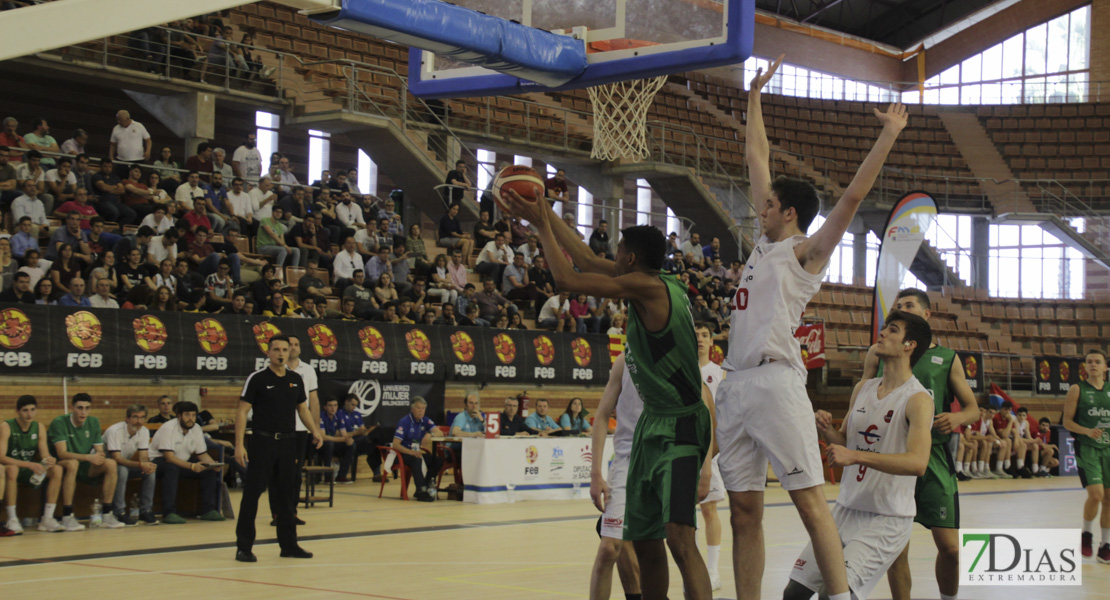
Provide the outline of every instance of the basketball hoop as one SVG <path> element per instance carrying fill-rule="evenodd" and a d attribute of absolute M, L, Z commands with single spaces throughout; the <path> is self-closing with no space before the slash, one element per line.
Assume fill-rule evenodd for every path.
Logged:
<path fill-rule="evenodd" d="M 647 142 L 646 127 L 647 114 L 656 94 L 666 82 L 666 75 L 653 78 L 616 82 L 587 88 L 594 111 L 594 137 L 591 158 L 603 160 L 616 160 L 622 158 L 647 159 L 650 154 Z"/>

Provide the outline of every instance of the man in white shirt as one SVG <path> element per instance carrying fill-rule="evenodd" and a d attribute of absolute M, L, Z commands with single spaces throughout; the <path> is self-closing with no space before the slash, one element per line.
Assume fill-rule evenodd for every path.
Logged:
<path fill-rule="evenodd" d="M 115 497 L 121 508 L 122 515 L 116 515 L 119 520 L 127 524 L 132 524 L 126 504 L 126 490 L 128 479 L 143 477 L 139 506 L 139 519 L 148 524 L 158 524 L 153 512 L 153 500 L 155 491 L 157 466 L 149 460 L 150 432 L 145 426 L 147 411 L 142 404 L 133 404 L 126 409 L 126 420 L 110 426 L 104 435 L 106 449 L 110 457 L 117 462 L 117 484 Z"/>
<path fill-rule="evenodd" d="M 238 221 L 240 228 L 253 237 L 256 233 L 257 222 L 254 217 L 255 208 L 253 195 L 244 190 L 244 179 L 240 177 L 234 177 L 231 181 L 231 189 L 227 193 L 225 207 L 229 214 Z"/>
<path fill-rule="evenodd" d="M 232 165 L 236 175 L 249 182 L 256 182 L 259 178 L 262 172 L 262 158 L 260 152 L 256 146 L 256 133 L 248 133 L 245 142 L 234 151 L 232 158 Z"/>
<path fill-rule="evenodd" d="M 692 254 L 694 259 L 693 264 L 700 268 L 704 268 L 705 265 L 703 247 L 700 243 L 700 235 L 697 233 L 692 233 L 690 239 L 682 244 L 681 249 L 684 256 L 688 257 Z"/>
<path fill-rule="evenodd" d="M 200 505 L 201 520 L 212 521 L 226 520 L 219 511 L 221 467 L 208 455 L 204 436 L 195 419 L 199 410 L 195 403 L 186 401 L 176 403 L 173 410 L 178 417 L 163 424 L 154 436 L 148 452 L 162 478 L 162 522 L 168 524 L 183 524 L 187 521 L 176 512 L 178 483 L 181 478 L 199 479 L 201 492 Z"/>
<path fill-rule="evenodd" d="M 553 296 L 547 300 L 542 307 L 536 322 L 538 327 L 543 328 L 553 328 L 557 331 L 574 331 L 576 327 L 575 319 L 569 315 L 569 293 L 565 291 L 561 291 L 559 295 Z"/>
<path fill-rule="evenodd" d="M 480 252 L 476 260 L 475 271 L 486 276 L 492 276 L 495 282 L 501 282 L 505 268 L 511 263 L 514 253 L 505 242 L 504 234 L 498 232 L 493 241 L 487 243 Z"/>
<path fill-rule="evenodd" d="M 110 139 L 109 156 L 122 166 L 124 174 L 117 173 L 121 179 L 125 178 L 128 165 L 135 162 L 150 163 L 152 140 L 146 129 L 142 124 L 131 119 L 128 111 L 122 110 L 116 114 L 117 125 L 113 128 Z"/>
<path fill-rule="evenodd" d="M 315 369 L 309 364 L 300 360 L 301 346 L 299 339 L 296 335 L 289 335 L 289 357 L 286 367 L 300 375 L 308 392 L 308 409 L 315 423 L 320 423 L 320 405 L 318 393 L 318 378 Z M 299 414 L 295 414 L 296 424 L 295 428 L 297 449 L 296 486 L 293 490 L 292 505 L 297 506 L 302 481 L 301 476 L 301 464 L 306 454 L 310 432 L 307 426 L 302 422 Z M 299 517 L 295 517 L 297 526 L 306 524 Z M 275 491 L 272 486 L 270 490 L 271 498 Z M 277 506 L 277 502 L 271 501 L 271 506 Z"/>
<path fill-rule="evenodd" d="M 354 237 L 348 237 L 344 242 L 341 251 L 337 254 L 332 263 L 333 277 L 333 284 L 339 287 L 344 287 L 349 283 L 353 276 L 355 270 L 361 270 L 363 266 L 363 258 L 356 250 L 356 243 Z"/>
<path fill-rule="evenodd" d="M 271 217 L 273 207 L 278 199 L 278 195 L 270 178 L 267 176 L 261 178 L 258 185 L 249 192 L 252 199 L 253 218 L 260 222 Z"/>
<path fill-rule="evenodd" d="M 229 181 L 236 176 L 231 165 L 225 162 L 226 156 L 226 151 L 222 148 L 216 148 L 212 151 L 213 169 L 213 173 L 220 173 L 226 181 Z"/>
<path fill-rule="evenodd" d="M 72 159 L 63 157 L 58 160 L 57 167 L 46 171 L 44 178 L 46 189 L 54 198 L 54 204 L 59 206 L 69 200 L 73 199 L 77 184 L 77 177 L 72 171 Z"/>
<path fill-rule="evenodd" d="M 534 234 L 530 234 L 526 243 L 519 246 L 515 252 L 524 256 L 525 264 L 529 266 L 532 266 L 534 259 L 540 252 L 538 245 L 538 237 Z"/>
<path fill-rule="evenodd" d="M 45 182 L 45 170 L 41 164 L 42 154 L 36 150 L 31 150 L 25 154 L 25 162 L 16 167 L 16 179 L 19 189 L 23 189 L 23 187 L 27 181 L 33 181 L 36 185 L 38 194 L 43 203 L 52 210 L 54 203 L 54 199 L 53 195 L 49 194 Z"/>
<path fill-rule="evenodd" d="M 175 199 L 179 208 L 187 212 L 194 210 L 194 200 L 205 198 L 207 192 L 200 180 L 200 174 L 196 171 L 189 171 L 186 182 L 178 187 L 175 193 Z"/>
<path fill-rule="evenodd" d="M 354 230 L 362 230 L 366 229 L 366 225 L 361 206 L 353 202 L 352 196 L 348 193 L 343 193 L 341 196 L 342 201 L 335 206 L 336 217 L 343 227 Z"/>
<path fill-rule="evenodd" d="M 177 253 L 177 243 L 179 234 L 177 229 L 171 227 L 166 233 L 161 236 L 152 237 L 149 245 L 148 252 L 147 262 L 158 268 L 162 261 L 168 259 L 176 261 Z"/>
<path fill-rule="evenodd" d="M 89 298 L 92 307 L 97 308 L 119 308 L 117 301 L 111 297 L 110 283 L 108 279 L 102 278 L 96 281 L 95 286 L 96 294 Z"/>
<path fill-rule="evenodd" d="M 292 171 L 289 159 L 283 156 L 279 160 L 280 185 L 279 190 L 281 194 L 288 194 L 292 193 L 293 188 L 300 185 L 300 183 Z"/>
<path fill-rule="evenodd" d="M 22 187 L 24 193 L 13 201 L 11 208 L 13 221 L 18 222 L 24 216 L 30 217 L 32 224 L 33 233 L 37 238 L 36 228 L 47 228 L 46 212 L 43 202 L 38 198 L 39 192 L 37 185 L 33 180 L 25 180 Z"/>
<path fill-rule="evenodd" d="M 158 203 L 154 208 L 152 213 L 145 216 L 141 222 L 140 227 L 145 226 L 150 227 L 156 235 L 161 235 L 174 226 L 174 218 L 167 216 L 167 207 Z M 177 204 L 172 202 L 170 204 Z"/>

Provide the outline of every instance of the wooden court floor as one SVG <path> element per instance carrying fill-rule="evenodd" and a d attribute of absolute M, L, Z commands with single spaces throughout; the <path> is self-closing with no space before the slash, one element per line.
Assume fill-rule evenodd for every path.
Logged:
<path fill-rule="evenodd" d="M 308 525 L 298 528 L 303 546 L 316 554 L 312 560 L 280 559 L 267 516 L 259 519 L 258 563 L 251 565 L 234 562 L 234 522 L 151 526 L 52 534 L 29 531 L 22 536 L 0 539 L 0 598 L 74 598 L 99 593 L 116 596 L 124 589 L 144 590 L 165 598 L 328 598 L 359 597 L 403 600 L 454 599 L 585 598 L 597 540 L 594 526 L 598 513 L 587 500 L 539 502 L 478 506 L 443 500 L 430 504 L 399 501 L 399 484 L 390 482 L 382 499 L 377 499 L 378 487 L 366 478 L 353 485 L 337 486 L 336 506 L 300 510 Z M 1044 480 L 974 481 L 960 484 L 964 526 L 1078 528 L 1083 494 L 1075 477 Z M 763 598 L 779 598 L 792 564 L 805 543 L 805 532 L 785 493 L 774 484 L 768 488 L 766 518 L 767 562 Z M 1087 561 L 1083 566 L 1084 586 L 1040 588 L 964 587 L 961 599 L 1110 599 L 1110 566 Z M 916 526 L 910 546 L 915 598 L 939 598 L 933 574 L 934 549 L 928 531 Z M 715 593 L 718 598 L 733 598 L 730 536 L 727 526 L 727 510 L 721 507 L 725 528 L 720 570 L 726 586 Z M 671 599 L 683 598 L 676 570 L 672 567 Z M 891 598 L 884 579 L 872 597 Z M 624 598 L 616 581 L 613 598 Z M 837 487 L 827 486 L 826 494 L 833 499 Z M 232 499 L 237 507 L 239 496 L 233 490 Z"/>

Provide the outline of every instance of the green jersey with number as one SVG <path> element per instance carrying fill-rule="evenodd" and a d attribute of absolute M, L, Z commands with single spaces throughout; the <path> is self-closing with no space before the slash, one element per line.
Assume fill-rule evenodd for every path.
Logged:
<path fill-rule="evenodd" d="M 669 310 L 668 322 L 660 331 L 652 332 L 642 323 L 634 304 L 629 309 L 626 361 L 630 376 L 644 404 L 645 411 L 660 412 L 679 410 L 701 403 L 701 379 L 697 343 L 686 285 L 672 275 L 659 275 L 666 287 Z"/>
<path fill-rule="evenodd" d="M 21 429 L 17 419 L 13 418 L 6 421 L 9 426 L 11 434 L 8 441 L 7 456 L 16 460 L 32 462 L 38 450 L 39 438 L 39 426 L 37 422 L 32 422 L 26 433 Z"/>
<path fill-rule="evenodd" d="M 913 374 L 932 396 L 934 403 L 934 414 L 938 415 L 948 411 L 953 399 L 949 384 L 949 377 L 953 363 L 957 357 L 957 353 L 951 349 L 938 345 L 929 349 L 918 361 L 913 368 Z M 950 435 L 931 430 L 933 444 L 947 444 L 950 439 Z M 883 369 L 880 363 L 877 377 L 882 375 Z"/>
<path fill-rule="evenodd" d="M 1104 383 L 1102 389 L 1097 389 L 1086 381 L 1082 381 L 1077 384 L 1079 388 L 1079 396 L 1075 413 L 1073 419 L 1077 424 L 1083 427 L 1102 430 L 1102 434 L 1097 441 L 1085 435 L 1079 435 L 1075 436 L 1078 443 L 1092 448 L 1110 448 L 1110 387 Z"/>

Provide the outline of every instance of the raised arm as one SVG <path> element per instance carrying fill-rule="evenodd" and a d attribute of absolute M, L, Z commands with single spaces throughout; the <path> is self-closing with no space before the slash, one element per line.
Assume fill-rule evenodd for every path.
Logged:
<path fill-rule="evenodd" d="M 569 253 L 574 264 L 584 273 L 595 273 L 614 278 L 617 274 L 615 262 L 600 257 L 578 236 L 578 232 L 557 217 L 549 203 L 543 201 L 535 202 L 526 201 L 514 190 L 509 190 L 502 196 L 513 205 L 512 215 L 526 220 L 536 228 L 545 249 L 545 254 L 550 264 L 556 255 L 561 255 L 560 246 Z M 540 224 L 545 224 L 552 235 L 550 240 L 543 238 L 541 231 L 545 228 Z M 540 197 L 542 193 L 537 189 L 536 197 Z"/>
<path fill-rule="evenodd" d="M 890 104 L 886 114 L 874 109 L 875 116 L 883 123 L 883 128 L 874 146 L 862 163 L 852 181 L 819 230 L 796 248 L 796 252 L 804 268 L 811 273 L 819 273 L 828 261 L 832 253 L 841 242 L 859 207 L 873 186 L 895 142 L 907 123 L 907 108 L 898 103 Z"/>
<path fill-rule="evenodd" d="M 771 65 L 766 73 L 760 68 L 751 82 L 748 97 L 747 119 L 745 136 L 746 158 L 751 186 L 751 202 L 759 211 L 771 194 L 770 157 L 770 148 L 762 115 L 761 102 L 761 90 L 772 79 L 782 62 L 785 55 L 780 55 Z"/>

